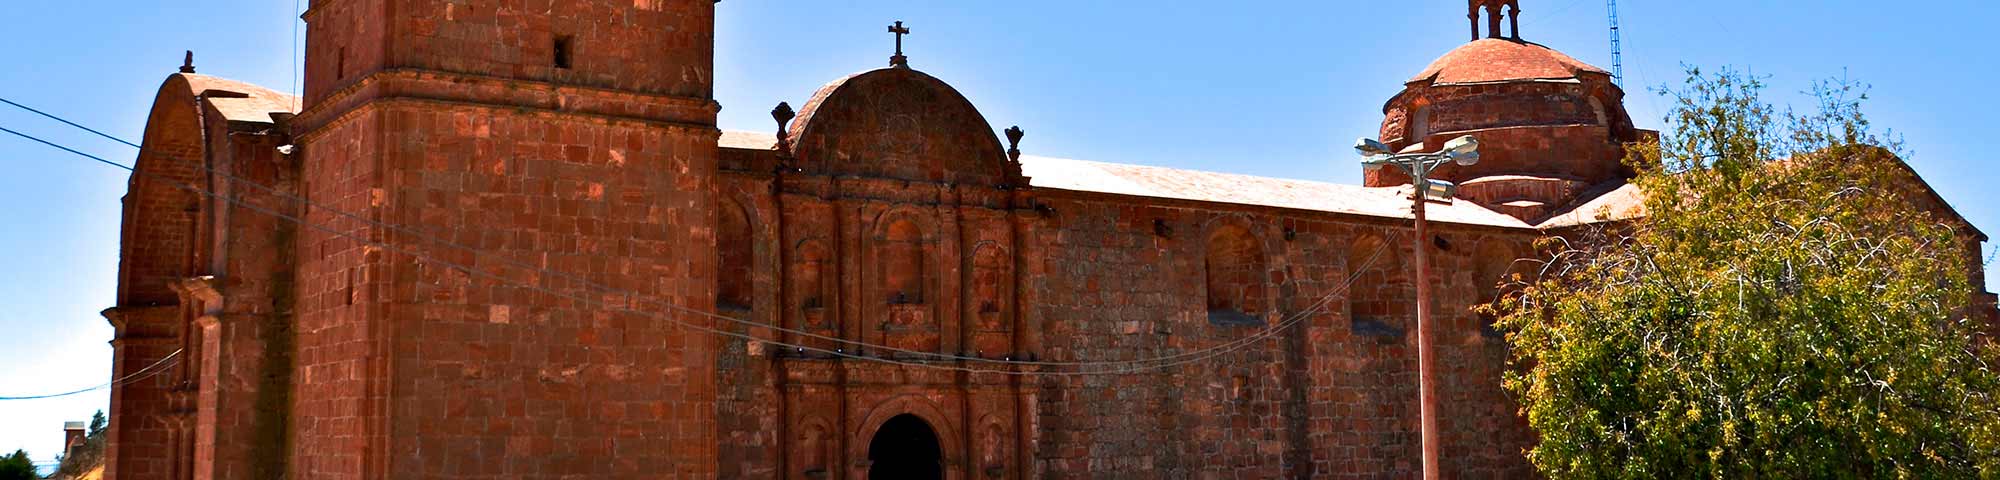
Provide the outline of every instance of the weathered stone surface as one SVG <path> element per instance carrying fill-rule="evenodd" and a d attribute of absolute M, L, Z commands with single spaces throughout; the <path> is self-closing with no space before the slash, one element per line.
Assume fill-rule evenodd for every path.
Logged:
<path fill-rule="evenodd" d="M 291 117 L 292 98 L 262 88 L 190 73 L 170 76 L 157 98 L 127 199 L 118 305 L 104 312 L 116 327 L 114 376 L 161 371 L 112 388 L 109 476 L 120 479 L 631 478 L 860 478 L 904 452 L 873 451 L 882 427 L 914 418 L 930 429 L 946 478 L 1411 478 L 1419 471 L 1413 255 L 1419 244 L 1432 254 L 1443 467 L 1451 478 L 1530 477 L 1522 452 L 1534 439 L 1500 387 L 1505 344 L 1470 307 L 1495 301 L 1536 238 L 1591 222 L 1535 221 L 1628 174 L 1615 161 L 1620 143 L 1641 140 L 1604 75 L 1522 45 L 1490 44 L 1454 55 L 1389 103 L 1382 135 L 1397 147 L 1475 132 L 1486 146 L 1480 167 L 1442 170 L 1444 179 L 1471 180 L 1450 221 L 1435 222 L 1433 238 L 1411 239 L 1402 199 L 1386 188 L 1313 198 L 1311 184 L 1153 168 L 1052 170 L 1097 177 L 1038 183 L 1025 177 L 976 108 L 945 82 L 906 67 L 869 71 L 829 84 L 800 109 L 785 138 L 715 129 L 712 0 L 362 0 L 313 2 L 309 21 L 304 110 Z M 967 359 L 1093 362 L 1094 375 L 1058 375 L 1081 367 L 1006 366 Z M 1243 185 L 1259 185 L 1284 202 L 1228 202 Z M 1312 209 L 1321 197 L 1369 207 Z M 1149 189 L 1090 188 L 1135 178 Z M 1481 50 L 1525 63 L 1480 63 Z M 1967 225 L 1968 252 L 1985 240 Z M 1401 181 L 1371 174 L 1370 186 Z"/>

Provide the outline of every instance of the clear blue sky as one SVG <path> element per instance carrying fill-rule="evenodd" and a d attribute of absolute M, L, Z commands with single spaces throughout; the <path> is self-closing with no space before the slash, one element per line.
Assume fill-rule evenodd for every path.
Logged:
<path fill-rule="evenodd" d="M 884 65 L 892 47 L 883 25 L 901 18 L 915 31 L 906 42 L 912 65 L 954 84 L 1000 129 L 1017 123 L 1029 132 L 1023 146 L 1030 154 L 1356 183 L 1360 174 L 1348 144 L 1377 130 L 1382 103 L 1429 61 L 1468 39 L 1463 0 L 1177 2 L 1022 0 L 1003 2 L 726 0 L 718 5 L 717 86 L 724 129 L 769 131 L 768 109 L 780 100 L 799 105 L 819 86 L 842 75 Z M 1622 3 L 1629 110 L 1642 127 L 1658 128 L 1662 101 L 1639 88 L 1679 81 L 1682 64 L 1743 67 L 1771 77 L 1774 99 L 1793 103 L 1812 80 L 1845 74 L 1874 86 L 1868 111 L 1876 122 L 1906 135 L 1915 168 L 1972 221 L 1989 231 L 2000 232 L 1992 166 L 1976 140 L 1991 137 L 2000 100 L 1984 84 L 2000 74 L 1983 34 L 1995 30 L 2000 4 L 1969 0 L 1858 1 L 1628 0 Z M 105 2 L 13 1 L 0 11 L 0 96 L 37 106 L 136 141 L 157 87 L 191 48 L 200 71 L 286 90 L 294 83 L 293 2 L 280 0 L 109 1 Z M 120 207 L 127 174 L 11 137 L 0 137 L 0 206 L 0 344 L 0 396 L 46 393 L 93 385 L 108 380 L 110 328 L 97 312 L 113 304 Z M 1524 37 L 1609 69 L 1604 0 L 1522 0 Z M 102 391 L 55 400 L 0 402 L 0 449 L 26 448 L 39 461 L 50 460 L 59 448 L 61 421 L 85 419 L 108 400 Z M 129 163 L 133 150 L 0 105 L 0 123 Z"/>

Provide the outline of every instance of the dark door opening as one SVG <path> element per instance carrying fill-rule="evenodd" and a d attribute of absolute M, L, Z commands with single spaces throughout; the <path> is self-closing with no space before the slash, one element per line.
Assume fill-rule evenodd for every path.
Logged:
<path fill-rule="evenodd" d="M 942 452 L 938 439 L 933 429 L 925 422 L 916 416 L 905 414 L 891 418 L 881 426 L 871 441 L 868 453 L 870 463 L 869 480 L 939 480 L 943 479 Z"/>

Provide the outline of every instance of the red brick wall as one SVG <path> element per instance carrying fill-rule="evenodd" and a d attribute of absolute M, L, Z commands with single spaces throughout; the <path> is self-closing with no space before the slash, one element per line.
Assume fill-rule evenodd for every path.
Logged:
<path fill-rule="evenodd" d="M 194 429 L 197 444 L 195 478 L 254 479 L 283 476 L 290 398 L 294 256 L 297 226 L 277 215 L 298 215 L 298 204 L 283 196 L 296 195 L 296 165 L 276 151 L 289 140 L 266 125 L 246 125 L 222 121 L 223 115 L 211 105 L 204 110 L 209 131 L 211 172 L 204 172 L 214 192 L 235 202 L 204 197 L 202 219 L 205 245 L 197 253 L 213 282 L 181 282 L 182 303 L 196 316 L 189 331 L 201 336 L 189 341 L 198 346 L 200 382 Z"/>
<path fill-rule="evenodd" d="M 145 173 L 132 175 L 124 201 L 125 207 L 120 258 L 119 305 L 158 305 L 176 303 L 176 296 L 169 285 L 193 271 L 192 259 L 195 230 L 193 209 L 203 200 L 200 195 L 180 188 L 178 184 L 195 184 L 201 177 L 206 147 L 194 95 L 186 79 L 178 75 L 169 77 L 160 89 L 149 117 L 141 151 L 134 165 Z"/>
<path fill-rule="evenodd" d="M 386 262 L 381 252 L 356 240 L 315 229 L 301 229 L 298 239 L 296 353 L 290 470 L 299 477 L 337 479 L 380 475 L 383 431 L 383 363 L 380 359 L 384 325 L 377 319 L 383 309 L 378 292 Z M 305 221 L 364 240 L 379 240 L 387 235 L 361 221 L 336 215 L 332 210 L 352 213 L 368 219 L 382 219 L 379 163 L 381 110 L 371 108 L 357 111 L 300 139 L 301 189 L 318 208 L 306 209 Z"/>
<path fill-rule="evenodd" d="M 498 1 L 377 0 L 361 2 L 317 2 L 308 14 L 308 110 L 298 119 L 306 192 L 317 202 L 417 231 L 395 231 L 313 210 L 308 218 L 389 246 L 385 249 L 319 232 L 300 235 L 298 358 L 292 468 L 300 475 L 318 478 L 508 478 L 609 477 L 704 478 L 716 475 L 716 339 L 673 324 L 709 320 L 664 310 L 659 303 L 713 307 L 716 293 L 716 216 L 711 187 L 717 152 L 711 85 L 713 2 L 694 0 L 590 1 L 538 6 Z M 570 46 L 569 69 L 554 62 L 558 38 Z M 428 257 L 499 274 L 500 279 L 468 273 Z M 583 282 L 634 295 L 609 295 Z M 583 281 L 540 272 L 540 268 L 581 277 Z"/>
<path fill-rule="evenodd" d="M 609 311 L 613 307 L 574 301 L 421 262 L 400 261 L 387 274 L 391 367 L 391 471 L 399 475 L 542 477 L 576 474 L 698 476 L 714 474 L 714 339 L 649 315 Z M 690 254 L 689 245 L 714 245 L 714 219 L 709 177 L 714 168 L 713 132 L 623 122 L 410 104 L 388 107 L 386 152 L 388 217 L 403 225 L 433 225 L 433 233 L 477 246 L 483 254 L 540 265 L 646 299 L 676 305 L 713 305 L 714 258 Z M 597 301 L 621 301 L 621 296 L 600 294 L 573 281 L 501 267 L 510 279 Z M 465 252 L 419 244 L 417 251 L 494 266 Z M 708 318 L 662 311 L 672 319 L 706 325 Z"/>
<path fill-rule="evenodd" d="M 389 7 L 392 0 L 314 0 L 302 18 L 307 23 L 304 77 L 304 102 L 308 105 L 316 105 L 329 98 L 335 91 L 359 82 L 370 73 L 384 68 L 389 47 L 390 27 L 380 20 L 391 14 Z"/>
<path fill-rule="evenodd" d="M 1210 361 L 1172 368 L 1154 374 L 1073 379 L 1039 379 L 1037 468 L 1052 477 L 1100 476 L 1261 478 L 1414 475 L 1417 453 L 1414 335 L 1410 330 L 1414 289 L 1408 284 L 1408 232 L 1391 235 L 1382 223 L 1200 204 L 1174 205 L 1120 197 L 1043 193 L 1057 214 L 1031 240 L 1031 322 L 1043 325 L 1046 357 L 1055 361 L 1148 358 L 1208 348 L 1260 331 L 1263 326 L 1218 326 L 1205 315 L 1203 269 L 1209 231 L 1246 227 L 1264 248 L 1273 299 L 1266 326 L 1296 314 L 1343 283 L 1356 259 L 1367 259 L 1375 246 L 1354 247 L 1357 237 L 1390 238 L 1393 244 L 1351 290 L 1285 333 Z M 1512 405 L 1498 388 L 1504 350 L 1498 339 L 1483 334 L 1469 308 L 1477 299 L 1472 247 L 1482 241 L 1525 246 L 1533 233 L 1445 228 L 1440 235 L 1453 247 L 1437 254 L 1442 416 L 1447 470 L 1463 475 L 1525 476 L 1525 428 L 1513 420 Z M 1157 218 L 1170 227 L 1165 237 L 1153 225 Z"/>
<path fill-rule="evenodd" d="M 170 370 L 180 367 L 166 365 L 170 373 L 140 377 L 113 386 L 108 410 L 106 478 L 143 479 L 173 476 L 178 459 L 173 448 L 177 425 L 172 395 L 180 381 Z M 185 318 L 176 305 L 115 307 L 106 311 L 106 315 L 118 332 L 113 341 L 112 378 L 123 378 L 155 364 L 182 347 L 180 334 Z"/>
<path fill-rule="evenodd" d="M 200 184 L 206 147 L 194 93 L 185 76 L 168 76 L 156 96 L 142 145 L 124 200 L 118 304 L 105 313 L 116 330 L 112 379 L 135 375 L 166 358 L 176 350 L 191 347 L 185 335 L 189 319 L 172 285 L 198 271 L 195 261 L 199 213 L 204 204 L 202 197 L 179 186 Z M 159 372 L 136 382 L 113 385 L 108 418 L 107 474 L 121 478 L 164 478 L 191 470 L 182 452 L 190 446 L 188 435 L 191 386 L 187 382 L 194 352 L 183 352 L 178 361 L 160 365 Z"/>
<path fill-rule="evenodd" d="M 1000 357 L 1017 354 L 1015 321 L 1013 236 L 1003 194 L 998 190 L 885 180 L 730 172 L 718 186 L 718 204 L 743 205 L 754 226 L 750 234 L 751 306 L 741 316 L 757 323 L 778 323 L 819 334 L 920 351 Z M 738 340 L 725 341 L 717 366 L 722 444 L 720 469 L 725 477 L 806 478 L 815 470 L 833 478 L 866 478 L 869 441 L 880 423 L 898 414 L 917 414 L 940 435 L 950 470 L 1022 479 L 1022 387 L 1008 378 L 850 360 Z M 733 325 L 730 329 L 869 356 L 914 361 L 912 356 Z M 891 292 L 904 291 L 903 303 L 894 303 Z M 879 261 L 892 254 L 906 257 L 900 262 Z M 773 194 L 773 181 L 783 183 L 782 194 Z"/>
<path fill-rule="evenodd" d="M 573 1 L 560 3 L 487 0 L 375 0 L 345 1 L 317 0 L 304 18 L 308 21 L 307 101 L 314 104 L 371 73 L 387 69 L 408 69 L 555 83 L 637 93 L 702 98 L 712 96 L 713 33 L 713 1 L 696 0 Z M 555 60 L 557 38 L 568 38 L 572 57 L 571 68 L 557 68 Z"/>

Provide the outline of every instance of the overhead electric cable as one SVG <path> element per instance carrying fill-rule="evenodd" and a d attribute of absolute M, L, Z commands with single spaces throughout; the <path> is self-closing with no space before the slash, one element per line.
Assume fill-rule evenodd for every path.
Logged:
<path fill-rule="evenodd" d="M 61 397 L 79 394 L 116 386 L 123 385 L 140 380 L 165 371 L 164 369 L 153 371 L 159 367 L 176 358 L 183 350 L 176 350 L 147 367 L 120 378 L 95 386 L 67 392 L 51 394 L 24 396 L 0 396 L 0 401 L 41 399 Z"/>
<path fill-rule="evenodd" d="M 270 194 L 301 203 L 314 209 L 396 232 L 409 234 L 422 240 L 465 251 L 475 256 L 490 256 L 505 265 L 574 281 L 589 289 L 631 297 L 636 293 L 593 282 L 579 275 L 543 268 L 505 256 L 474 248 L 409 227 L 372 219 L 365 216 L 317 203 L 299 196 L 218 170 L 203 164 L 196 163 L 190 166 L 223 178 L 235 184 L 242 184 Z M 811 331 L 764 324 L 665 302 L 639 298 L 643 302 L 648 302 L 667 309 L 681 311 L 751 327 L 771 330 L 834 343 L 842 346 L 885 351 L 898 354 L 948 360 L 960 360 L 988 363 L 1045 366 L 1089 366 L 1148 363 L 1175 360 L 1183 356 L 1175 356 L 1104 362 L 1061 362 L 986 358 L 984 357 L 914 350 L 821 334 Z M 73 122 L 0 98 L 8 103 L 81 128 L 89 129 Z M 134 144 L 95 131 L 89 130 L 130 145 Z M 1188 356 L 1202 353 L 1198 351 L 1182 354 Z M 1332 297 L 1319 300 L 1323 303 Z"/>
<path fill-rule="evenodd" d="M 896 346 L 884 346 L 884 344 L 874 344 L 860 340 L 850 340 L 836 336 L 828 336 L 807 330 L 798 330 L 798 328 L 784 328 L 784 326 L 772 326 L 751 320 L 744 320 L 705 310 L 700 310 L 686 306 L 679 306 L 670 302 L 660 302 L 646 298 L 642 298 L 642 294 L 637 294 L 628 290 L 622 290 L 594 282 L 570 272 L 560 272 L 543 268 L 515 260 L 509 256 L 503 256 L 468 246 L 425 232 L 397 224 L 392 224 L 350 212 L 315 202 L 275 188 L 271 188 L 253 180 L 247 180 L 221 170 L 217 170 L 200 162 L 187 162 L 175 156 L 167 156 L 173 160 L 179 160 L 199 170 L 205 170 L 216 176 L 221 176 L 234 184 L 245 184 L 263 192 L 305 204 L 317 210 L 359 222 L 363 222 L 369 226 L 376 226 L 404 234 L 411 234 L 417 238 L 452 248 L 457 248 L 475 256 L 489 256 L 496 259 L 501 264 L 515 268 L 524 268 L 524 270 L 533 270 L 539 274 L 549 274 L 565 280 L 572 280 L 591 290 L 596 290 L 610 294 L 619 294 L 628 298 L 637 298 L 642 302 L 651 302 L 672 310 L 676 310 L 719 320 L 753 328 L 764 328 L 764 330 L 774 330 L 788 334 L 793 334 L 814 340 L 824 340 L 836 344 L 835 352 L 842 352 L 842 346 L 852 346 L 852 348 L 864 348 L 864 350 L 880 350 L 894 354 L 906 354 L 906 356 L 918 356 L 918 358 L 936 358 L 936 360 L 966 360 L 966 362 L 990 362 L 990 364 L 1024 364 L 1024 366 L 1108 366 L 1108 364 L 1150 364 L 1150 362 L 1167 362 L 1204 354 L 1204 350 L 1196 350 L 1196 352 L 1186 352 L 1172 356 L 1158 356 L 1158 358 L 1136 358 L 1136 360 L 1110 360 L 1110 362 L 1046 362 L 1046 360 L 1014 360 L 1011 355 L 1004 358 L 984 358 L 984 356 L 964 356 L 964 354 L 942 354 L 942 352 L 922 352 L 922 350 L 908 350 L 908 348 L 896 348 Z M 7 102 L 13 104 L 50 118 L 55 118 L 60 122 L 95 132 L 75 122 L 36 110 L 15 102 Z M 1314 304 L 1314 309 L 1332 300 L 1332 293 L 1324 296 Z M 1275 332 L 1283 329 L 1278 326 L 1272 326 L 1272 328 L 1266 328 L 1266 332 Z M 132 144 L 132 142 L 125 142 L 116 138 L 111 139 L 126 144 Z M 130 170 L 121 164 L 113 165 Z M 6 98 L 0 98 L 0 102 L 6 102 Z M 1222 348 L 1222 346 L 1214 346 L 1214 348 Z M 101 137 L 103 132 L 98 132 Z M 771 340 L 764 340 L 765 343 Z"/>
<path fill-rule="evenodd" d="M 14 102 L 5 98 L 0 98 L 0 101 L 21 109 L 46 117 L 71 126 L 97 135 L 136 148 L 142 148 L 140 145 L 105 133 L 91 128 L 19 103 Z"/>
<path fill-rule="evenodd" d="M 1313 308 L 1258 334 L 1200 351 L 1162 358 L 1188 357 L 1183 360 L 1129 368 L 1048 372 L 1036 370 L 1002 370 L 937 364 L 848 353 L 841 349 L 830 349 L 761 338 L 749 334 L 728 331 L 614 305 L 587 297 L 563 293 L 550 288 L 513 281 L 502 275 L 473 268 L 307 221 L 300 218 L 206 190 L 169 178 L 164 178 L 61 145 L 0 126 L 0 132 L 9 133 L 127 171 L 166 182 L 188 191 L 224 201 L 245 209 L 279 218 L 308 228 L 393 252 L 438 264 L 476 276 L 487 277 L 507 285 L 528 289 L 617 312 L 659 318 L 688 329 L 744 340 L 762 342 L 791 348 L 802 353 L 807 351 L 845 358 L 929 369 L 1021 376 L 1076 376 L 1138 373 L 1204 361 L 1235 351 L 1295 324 L 1315 313 L 1332 297 L 1346 290 L 1388 246 L 1381 246 L 1360 269 L 1316 303 Z M 1076 362 L 1065 366 L 1085 366 L 1127 364 L 1131 362 Z M 682 310 L 713 317 L 718 315 L 679 307 Z M 1014 361 L 1015 366 L 1034 367 L 1039 366 Z"/>

